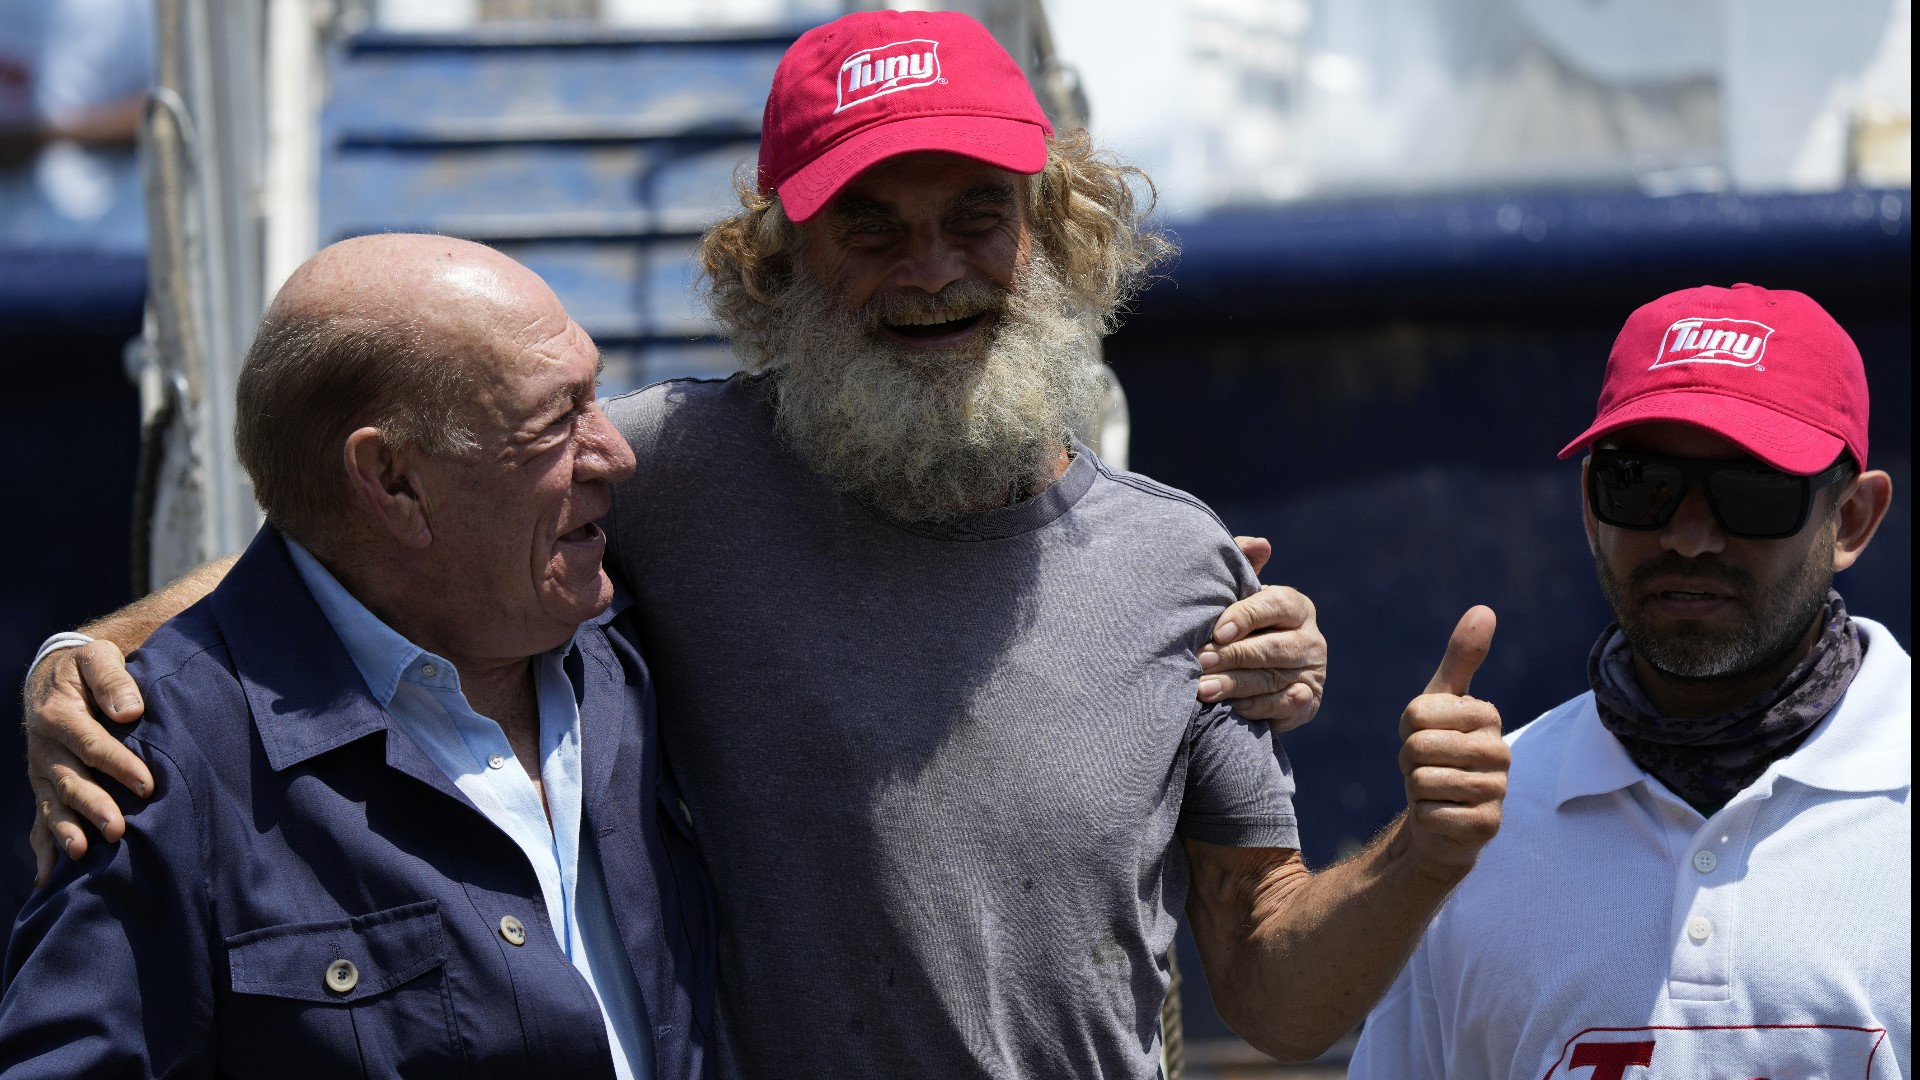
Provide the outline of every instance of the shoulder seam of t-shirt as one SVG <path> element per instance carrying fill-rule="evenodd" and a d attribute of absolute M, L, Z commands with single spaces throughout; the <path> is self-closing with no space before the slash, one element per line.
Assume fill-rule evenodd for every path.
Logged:
<path fill-rule="evenodd" d="M 1101 474 L 1111 480 L 1149 495 L 1185 504 L 1203 513 L 1225 532 L 1231 535 L 1224 523 L 1205 503 L 1189 494 L 1167 486 L 1136 473 L 1116 471 L 1097 459 L 1095 461 Z"/>

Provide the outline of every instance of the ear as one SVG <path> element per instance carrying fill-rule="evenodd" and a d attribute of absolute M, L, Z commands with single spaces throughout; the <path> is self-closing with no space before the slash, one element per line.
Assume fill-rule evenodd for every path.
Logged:
<path fill-rule="evenodd" d="M 1849 568 L 1864 551 L 1889 510 L 1891 502 L 1891 479 L 1887 472 L 1876 470 L 1862 473 L 1837 496 L 1834 570 L 1838 572 Z"/>
<path fill-rule="evenodd" d="M 1592 509 L 1592 503 L 1589 494 L 1589 473 L 1591 462 L 1591 455 L 1582 459 L 1580 479 L 1579 502 L 1581 508 L 1585 530 L 1591 554 L 1598 558 L 1597 533 L 1597 522 Z"/>
<path fill-rule="evenodd" d="M 366 512 L 379 530 L 406 547 L 423 548 L 431 543 L 432 536 L 424 499 L 418 487 L 418 477 L 412 469 L 412 453 L 406 450 L 394 451 L 378 428 L 364 427 L 351 432 L 344 444 L 344 463 L 355 502 Z"/>

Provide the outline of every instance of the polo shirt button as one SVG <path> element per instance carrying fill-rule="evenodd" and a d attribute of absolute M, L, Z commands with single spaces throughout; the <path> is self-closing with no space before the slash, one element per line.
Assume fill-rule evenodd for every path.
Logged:
<path fill-rule="evenodd" d="M 487 761 L 488 767 L 497 770 L 503 768 L 505 763 L 504 756 L 496 753 L 490 756 Z"/>
<path fill-rule="evenodd" d="M 1692 858 L 1692 863 L 1697 872 L 1704 874 L 1712 873 L 1717 868 L 1717 858 L 1711 851 L 1702 849 L 1696 852 Z"/>
<path fill-rule="evenodd" d="M 1710 920 L 1704 917 L 1695 917 L 1688 922 L 1686 929 L 1687 935 L 1696 943 L 1706 941 L 1711 935 L 1713 931 L 1713 926 Z"/>
<path fill-rule="evenodd" d="M 358 981 L 357 967 L 351 962 L 345 959 L 336 959 L 327 967 L 324 978 L 326 986 L 331 990 L 340 994 L 348 993 L 354 989 Z"/>
<path fill-rule="evenodd" d="M 502 938 L 515 947 L 524 946 L 526 939 L 526 932 L 523 922 L 510 914 L 500 919 L 499 928 Z"/>

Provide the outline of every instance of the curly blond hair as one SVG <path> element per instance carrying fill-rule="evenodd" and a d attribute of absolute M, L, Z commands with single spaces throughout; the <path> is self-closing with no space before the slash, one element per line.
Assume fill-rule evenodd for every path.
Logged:
<path fill-rule="evenodd" d="M 1175 254 L 1175 243 L 1147 222 L 1157 194 L 1147 173 L 1096 147 L 1084 128 L 1047 138 L 1047 164 L 1028 181 L 1027 204 L 1032 235 L 1079 302 L 1111 331 L 1130 300 L 1151 278 L 1155 268 Z M 774 338 L 780 316 L 774 298 L 794 283 L 806 241 L 803 232 L 787 218 L 776 195 L 757 192 L 749 170 L 743 170 L 734 181 L 743 210 L 711 227 L 701 241 L 699 257 L 710 310 L 733 337 L 742 357 L 761 356 Z"/>

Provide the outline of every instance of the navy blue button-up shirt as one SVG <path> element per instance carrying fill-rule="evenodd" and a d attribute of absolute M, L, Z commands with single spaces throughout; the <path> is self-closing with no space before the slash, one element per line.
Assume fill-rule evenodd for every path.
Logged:
<path fill-rule="evenodd" d="M 0 1070 L 10 1077 L 238 1075 L 288 1080 L 361 1076 L 613 1077 L 601 1005 L 556 939 L 536 873 L 515 841 L 486 818 L 376 702 L 271 529 L 263 530 L 217 592 L 158 631 L 129 664 L 147 699 L 147 714 L 127 738 L 154 770 L 158 791 L 145 803 L 119 791 L 129 830 L 120 845 L 96 844 L 78 865 L 67 861 L 22 910 L 7 952 L 0 1010 Z M 712 965 L 709 902 L 656 746 L 651 685 L 622 618 L 603 617 L 583 627 L 565 661 L 581 696 L 584 844 L 593 844 L 646 1015 L 656 1074 L 663 1080 L 703 1077 L 711 1023 Z"/>

